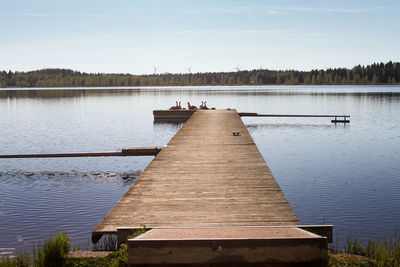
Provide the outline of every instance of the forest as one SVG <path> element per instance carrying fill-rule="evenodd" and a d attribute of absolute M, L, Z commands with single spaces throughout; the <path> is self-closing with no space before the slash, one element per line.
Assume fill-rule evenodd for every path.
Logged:
<path fill-rule="evenodd" d="M 291 70 L 279 70 L 257 69 L 249 71 L 246 70 L 233 72 L 220 72 L 175 74 L 169 73 L 146 75 L 91 73 L 87 73 L 66 69 L 46 69 L 24 72 L 0 71 L 0 87 L 6 88 L 11 87 L 98 87 L 139 86 L 190 86 L 213 85 L 338 85 L 361 84 L 400 84 L 400 62 L 395 63 L 391 62 L 385 63 L 375 63 L 371 65 L 363 66 L 358 65 L 351 69 L 343 68 L 338 68 L 322 70 L 301 71 Z"/>

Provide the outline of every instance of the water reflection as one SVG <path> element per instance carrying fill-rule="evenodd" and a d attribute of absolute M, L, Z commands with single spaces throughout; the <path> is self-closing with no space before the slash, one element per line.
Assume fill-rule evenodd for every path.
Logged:
<path fill-rule="evenodd" d="M 38 172 L 28 171 L 15 170 L 7 172 L 0 172 L 0 176 L 14 178 L 18 179 L 21 178 L 31 178 L 23 181 L 30 183 L 35 180 L 38 180 L 46 178 L 50 179 L 57 180 L 72 178 L 83 178 L 91 180 L 102 179 L 119 179 L 126 182 L 131 183 L 135 181 L 141 172 L 140 170 L 120 173 L 99 171 L 83 172 L 76 171 L 72 170 L 71 172 L 57 171 L 36 171 Z M 14 180 L 19 182 L 22 180 Z"/>
<path fill-rule="evenodd" d="M 329 87 L 317 86 L 299 86 L 295 87 L 291 86 L 237 86 L 233 87 L 227 86 L 220 86 L 216 87 L 208 86 L 202 86 L 196 87 L 192 86 L 182 87 L 172 87 L 114 87 L 92 88 L 37 88 L 29 89 L 25 88 L 11 89 L 0 89 L 0 99 L 5 98 L 40 98 L 44 99 L 61 98 L 69 98 L 99 96 L 115 96 L 150 95 L 162 96 L 174 94 L 177 95 L 201 95 L 205 96 L 224 95 L 259 96 L 263 95 L 280 96 L 297 96 L 302 95 L 321 96 L 360 97 L 385 98 L 385 99 L 400 98 L 400 91 L 398 87 L 364 86 L 333 86 Z"/>
<path fill-rule="evenodd" d="M 61 230 L 66 232 L 72 239 L 72 244 L 87 244 L 92 230 L 101 218 L 105 216 L 118 200 L 123 193 L 129 188 L 139 175 L 141 171 L 129 171 L 121 173 L 96 171 L 87 172 L 71 171 L 25 171 L 13 170 L 0 172 L 0 248 L 4 248 L 2 252 L 13 253 L 17 250 L 31 250 L 33 242 L 37 243 L 44 238 Z M 8 247 L 13 249 L 4 249 Z"/>
<path fill-rule="evenodd" d="M 286 123 L 267 124 L 263 124 L 262 123 L 258 124 L 246 124 L 246 127 L 251 129 L 253 128 L 255 129 L 260 128 L 261 131 L 263 128 L 267 129 L 272 128 L 276 129 L 283 128 L 295 128 L 324 128 L 326 129 L 335 127 L 335 124 L 328 125 L 326 124 L 306 124 L 292 123 L 294 124 Z M 341 125 L 344 126 L 349 126 L 347 125 Z"/>

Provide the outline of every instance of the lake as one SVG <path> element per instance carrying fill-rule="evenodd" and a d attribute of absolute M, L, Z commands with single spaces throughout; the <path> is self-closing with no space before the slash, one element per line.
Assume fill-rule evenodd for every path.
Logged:
<path fill-rule="evenodd" d="M 234 108 L 241 112 L 254 112 L 270 114 L 351 114 L 351 124 L 332 124 L 329 118 L 243 118 L 244 122 L 289 202 L 302 224 L 333 224 L 335 233 L 342 242 L 349 233 L 362 239 L 391 237 L 400 226 L 400 86 L 256 86 L 220 87 L 103 88 L 0 89 L 0 154 L 115 151 L 124 147 L 147 146 L 164 146 L 183 125 L 177 124 L 153 124 L 152 109 L 166 109 L 180 101 L 186 106 L 187 100 L 198 106 L 205 99 L 209 107 Z M 5 159 L 0 159 L 0 254 L 13 253 L 18 250 L 29 250 L 44 238 L 61 230 L 66 232 L 75 244 L 84 247 L 90 244 L 91 232 L 128 189 L 153 157 L 106 157 L 98 158 Z"/>

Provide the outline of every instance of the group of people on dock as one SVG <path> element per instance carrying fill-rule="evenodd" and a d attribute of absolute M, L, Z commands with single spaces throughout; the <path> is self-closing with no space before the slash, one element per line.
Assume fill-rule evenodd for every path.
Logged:
<path fill-rule="evenodd" d="M 188 107 L 187 109 L 189 110 L 195 110 L 200 109 L 207 110 L 209 109 L 206 104 L 206 101 L 202 101 L 201 105 L 198 107 L 194 105 L 191 105 L 190 102 L 187 102 Z M 186 110 L 186 109 L 181 107 L 181 101 L 176 101 L 176 105 L 169 108 L 171 109 L 168 110 Z"/>

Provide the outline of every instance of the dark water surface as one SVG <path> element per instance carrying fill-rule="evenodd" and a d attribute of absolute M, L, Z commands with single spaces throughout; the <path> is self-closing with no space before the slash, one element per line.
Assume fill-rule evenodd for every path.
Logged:
<path fill-rule="evenodd" d="M 279 114 L 351 114 L 351 125 L 332 125 L 329 118 L 242 118 L 258 147 L 302 224 L 334 224 L 336 232 L 342 240 L 350 233 L 364 239 L 371 237 L 391 237 L 400 226 L 400 86 L 331 86 L 327 87 L 293 86 L 267 87 L 201 87 L 62 89 L 10 90 L 0 89 L 0 154 L 111 151 L 130 146 L 164 146 L 182 125 L 170 124 L 153 124 L 152 110 L 169 108 L 177 100 L 198 105 L 205 99 L 209 106 L 219 108 L 235 107 L 238 111 Z M 89 242 L 91 232 L 125 192 L 153 157 L 109 157 L 102 158 L 0 159 L 0 255 L 22 249 L 31 250 L 33 242 L 37 243 L 47 236 L 61 230 L 67 232 L 74 242 L 86 246 Z"/>

